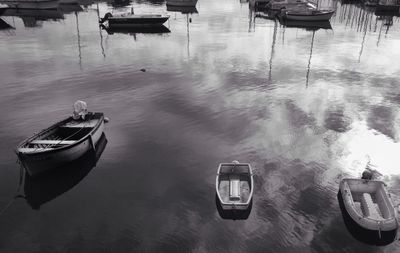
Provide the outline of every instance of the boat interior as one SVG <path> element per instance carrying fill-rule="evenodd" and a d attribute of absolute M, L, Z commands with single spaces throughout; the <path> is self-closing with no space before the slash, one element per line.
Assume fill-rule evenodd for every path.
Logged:
<path fill-rule="evenodd" d="M 384 188 L 383 182 L 377 181 L 373 181 L 361 180 L 353 181 L 353 180 L 347 182 L 350 189 L 352 198 L 355 206 L 356 211 L 362 216 L 370 218 L 376 220 L 383 220 L 393 218 L 395 214 L 394 209 L 388 196 Z"/>
<path fill-rule="evenodd" d="M 248 202 L 251 192 L 251 173 L 250 169 L 248 165 L 234 164 L 228 164 L 226 165 L 221 165 L 221 168 L 219 172 L 218 183 L 218 190 L 221 198 L 224 203 L 239 204 L 241 203 L 244 204 Z"/>
<path fill-rule="evenodd" d="M 25 153 L 42 151 L 46 151 L 64 146 L 73 144 L 90 133 L 97 124 L 101 115 L 93 114 L 86 120 L 74 120 L 70 118 L 46 130 L 39 134 L 35 137 L 27 141 L 18 148 L 19 151 Z"/>

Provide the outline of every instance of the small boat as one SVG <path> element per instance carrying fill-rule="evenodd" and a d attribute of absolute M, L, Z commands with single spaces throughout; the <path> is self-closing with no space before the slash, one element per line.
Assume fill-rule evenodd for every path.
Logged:
<path fill-rule="evenodd" d="M 197 3 L 198 0 L 167 0 L 166 3 L 167 6 L 172 6 L 189 7 L 195 7 Z"/>
<path fill-rule="evenodd" d="M 220 203 L 223 210 L 230 210 L 234 209 L 239 210 L 244 210 L 248 208 L 252 199 L 254 186 L 252 170 L 250 164 L 246 163 L 240 163 L 236 161 L 230 163 L 221 163 L 218 168 L 216 180 L 216 192 Z"/>
<path fill-rule="evenodd" d="M 386 189 L 386 185 L 382 181 L 363 179 L 343 179 L 340 183 L 339 190 L 342 203 L 347 214 L 361 228 L 375 235 L 377 240 L 383 240 L 387 237 L 394 238 L 397 233 L 398 226 L 395 209 L 390 196 Z"/>
<path fill-rule="evenodd" d="M 30 175 L 34 176 L 43 172 L 60 167 L 66 163 L 77 159 L 90 150 L 95 150 L 95 146 L 99 140 L 104 130 L 104 113 L 89 113 L 84 120 L 74 120 L 72 116 L 57 123 L 27 139 L 18 145 L 15 151 L 20 161 Z"/>
<path fill-rule="evenodd" d="M 335 11 L 333 10 L 319 10 L 309 9 L 303 8 L 305 9 L 283 9 L 281 12 L 281 18 L 288 20 L 305 21 L 329 21 Z"/>
<path fill-rule="evenodd" d="M 169 15 L 153 14 L 144 14 L 140 15 L 132 14 L 124 14 L 116 16 L 114 16 L 110 13 L 106 13 L 104 17 L 98 21 L 102 24 L 105 22 L 108 22 L 108 27 L 112 28 L 119 27 L 147 27 L 160 26 L 164 23 L 169 19 Z"/>

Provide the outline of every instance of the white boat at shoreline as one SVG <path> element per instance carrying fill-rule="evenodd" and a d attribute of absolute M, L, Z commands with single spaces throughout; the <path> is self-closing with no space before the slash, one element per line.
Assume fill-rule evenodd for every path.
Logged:
<path fill-rule="evenodd" d="M 397 233 L 398 225 L 395 208 L 394 207 L 390 195 L 386 190 L 386 186 L 382 181 L 362 179 L 343 179 L 340 183 L 339 190 L 343 205 L 347 213 L 354 222 L 363 229 L 373 233 L 377 240 L 382 240 L 386 237 L 394 238 Z"/>
<path fill-rule="evenodd" d="M 236 161 L 230 163 L 221 163 L 218 168 L 216 180 L 216 190 L 219 201 L 223 210 L 246 210 L 249 206 L 252 199 L 254 186 L 252 170 L 250 164 L 246 163 L 240 163 Z"/>

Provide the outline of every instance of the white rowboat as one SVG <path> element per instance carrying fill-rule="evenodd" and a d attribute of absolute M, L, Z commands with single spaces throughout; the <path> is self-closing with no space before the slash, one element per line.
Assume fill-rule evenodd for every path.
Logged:
<path fill-rule="evenodd" d="M 230 210 L 234 209 L 239 210 L 244 210 L 248 208 L 250 203 L 252 199 L 254 186 L 252 170 L 250 164 L 244 163 L 232 162 L 234 163 L 221 163 L 218 168 L 216 180 L 216 189 L 217 195 L 223 210 Z"/>
<path fill-rule="evenodd" d="M 386 190 L 386 186 L 382 181 L 358 179 L 343 179 L 340 184 L 340 194 L 342 198 L 344 207 L 351 219 L 361 227 L 366 230 L 375 231 L 378 239 L 382 238 L 384 234 L 396 234 L 398 226 L 395 208 L 394 207 L 390 195 Z"/>

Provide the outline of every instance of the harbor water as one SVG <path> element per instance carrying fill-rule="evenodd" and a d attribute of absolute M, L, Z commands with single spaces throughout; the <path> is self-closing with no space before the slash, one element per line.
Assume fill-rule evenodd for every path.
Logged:
<path fill-rule="evenodd" d="M 321 0 L 318 6 L 337 10 L 328 25 L 283 24 L 251 9 L 251 3 L 237 0 L 199 0 L 194 13 L 167 9 L 165 0 L 116 1 L 105 2 L 84 1 L 55 10 L 8 11 L 0 17 L 10 27 L 0 30 L 0 104 L 1 112 L 0 137 L 0 252 L 258 252 L 283 253 L 366 252 L 393 253 L 400 252 L 400 242 L 378 247 L 356 240 L 345 227 L 337 197 L 340 179 L 347 177 L 360 177 L 368 161 L 376 165 L 396 205 L 400 203 L 400 80 L 400 19 L 395 15 L 381 14 L 358 3 L 347 3 L 334 0 Z M 103 112 L 110 120 L 105 129 L 106 146 L 96 163 L 72 165 L 66 175 L 31 182 L 28 177 L 20 183 L 21 171 L 13 149 L 24 139 L 71 114 L 73 104 L 77 99 L 87 101 L 89 111 Z M 217 209 L 215 194 L 215 180 L 218 163 L 234 161 L 249 162 L 254 170 L 254 195 L 250 213 L 246 219 L 223 219 Z M 114 31 L 99 28 L 98 20 L 108 12 L 114 13 L 131 11 L 132 6 L 135 14 L 162 13 L 170 15 L 164 29 L 158 32 Z"/>

